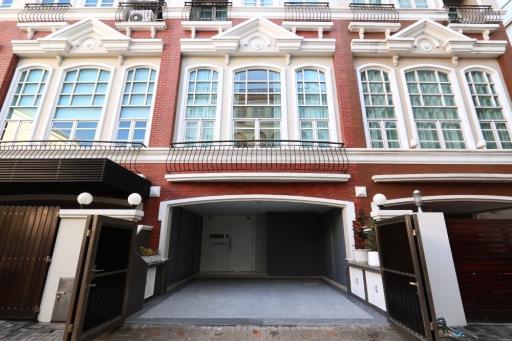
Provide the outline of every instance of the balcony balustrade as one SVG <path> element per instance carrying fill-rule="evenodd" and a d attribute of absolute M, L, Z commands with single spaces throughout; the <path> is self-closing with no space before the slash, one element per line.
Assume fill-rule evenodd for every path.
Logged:
<path fill-rule="evenodd" d="M 167 4 L 163 1 L 132 1 L 128 2 L 121 2 L 118 4 L 118 8 L 116 12 L 115 17 L 116 22 L 150 22 L 163 21 L 163 11 Z"/>
<path fill-rule="evenodd" d="M 233 3 L 226 1 L 208 1 L 196 0 L 198 1 L 185 2 L 185 4 L 182 13 L 182 20 L 187 21 L 227 21 L 231 20 L 230 15 L 230 11 Z"/>
<path fill-rule="evenodd" d="M 294 172 L 317 173 L 329 173 L 346 174 L 349 164 L 345 148 L 343 143 L 292 140 L 229 140 L 221 141 L 178 142 L 170 145 L 167 161 L 167 172 L 172 174 L 187 173 L 232 172 Z"/>
<path fill-rule="evenodd" d="M 444 8 L 448 10 L 448 19 L 449 23 L 456 24 L 498 24 L 502 21 L 501 14 L 493 9 L 492 6 L 470 5 L 445 4 Z"/>
<path fill-rule="evenodd" d="M 24 7 L 18 14 L 18 22 L 23 23 L 38 23 L 59 22 L 63 22 L 65 13 L 73 6 L 68 2 L 63 3 L 26 3 Z"/>
<path fill-rule="evenodd" d="M 328 2 L 284 2 L 285 16 L 285 21 L 308 22 L 327 22 L 331 21 L 331 10 Z"/>
<path fill-rule="evenodd" d="M 354 3 L 349 4 L 353 16 L 352 21 L 361 22 L 382 22 L 395 23 L 399 22 L 399 14 L 394 5 L 392 4 L 372 4 Z"/>
<path fill-rule="evenodd" d="M 128 170 L 137 173 L 136 165 L 138 157 L 141 151 L 146 148 L 143 143 L 125 142 L 78 140 L 63 141 L 58 140 L 32 140 L 28 141 L 0 141 L 0 160 L 11 159 L 13 160 L 32 159 L 107 159 L 122 166 Z"/>

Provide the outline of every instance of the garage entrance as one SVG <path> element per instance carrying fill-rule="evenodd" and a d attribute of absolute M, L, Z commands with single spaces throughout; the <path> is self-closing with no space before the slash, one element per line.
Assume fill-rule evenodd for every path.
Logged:
<path fill-rule="evenodd" d="M 167 288 L 172 295 L 154 300 L 138 318 L 137 322 L 157 323 L 162 322 L 214 324 L 218 323 L 293 324 L 330 324 L 344 323 L 350 320 L 375 322 L 379 314 L 372 312 L 362 304 L 347 297 L 344 291 L 347 285 L 346 264 L 346 232 L 351 232 L 351 226 L 345 231 L 344 207 L 311 202 L 242 199 L 234 201 L 221 201 L 184 204 L 170 208 Z M 327 301 L 330 309 L 325 309 Z"/>

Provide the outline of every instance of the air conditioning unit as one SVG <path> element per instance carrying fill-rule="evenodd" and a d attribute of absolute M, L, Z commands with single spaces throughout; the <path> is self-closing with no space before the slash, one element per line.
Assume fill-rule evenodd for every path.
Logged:
<path fill-rule="evenodd" d="M 151 22 L 156 20 L 155 13 L 151 10 L 131 10 L 129 14 L 129 21 L 136 22 Z"/>

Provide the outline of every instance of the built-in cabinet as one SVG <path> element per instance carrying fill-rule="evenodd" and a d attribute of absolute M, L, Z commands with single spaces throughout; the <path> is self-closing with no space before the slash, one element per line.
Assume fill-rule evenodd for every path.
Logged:
<path fill-rule="evenodd" d="M 367 264 L 363 264 L 352 262 L 348 262 L 348 269 L 350 280 L 350 286 L 349 291 L 354 295 L 374 306 L 384 311 L 386 311 L 385 299 L 382 278 L 379 268 L 368 266 Z"/>

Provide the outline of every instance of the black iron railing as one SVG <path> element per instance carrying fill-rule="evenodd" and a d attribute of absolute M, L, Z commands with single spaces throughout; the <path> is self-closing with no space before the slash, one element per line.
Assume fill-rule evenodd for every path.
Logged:
<path fill-rule="evenodd" d="M 254 140 L 246 141 L 228 140 L 221 141 L 178 142 L 170 145 L 167 161 L 167 172 L 173 173 L 220 172 L 261 172 L 302 172 L 325 173 L 347 173 L 349 163 L 343 143 L 302 141 L 298 140 Z"/>
<path fill-rule="evenodd" d="M 26 3 L 24 8 L 18 13 L 18 20 L 20 23 L 43 22 L 63 22 L 65 13 L 73 6 L 69 3 Z"/>
<path fill-rule="evenodd" d="M 465 5 L 445 4 L 444 8 L 448 10 L 448 19 L 449 23 L 474 24 L 497 24 L 501 23 L 502 19 L 501 15 L 499 11 L 494 10 L 492 6 L 469 5 Z"/>
<path fill-rule="evenodd" d="M 313 22 L 327 22 L 331 21 L 331 10 L 328 2 L 290 2 L 284 2 L 285 16 L 285 20 L 288 21 Z"/>
<path fill-rule="evenodd" d="M 198 0 L 198 1 L 185 2 L 185 4 L 182 13 L 182 20 L 187 21 L 227 21 L 231 20 L 230 14 L 232 3 L 227 1 L 202 1 Z"/>
<path fill-rule="evenodd" d="M 136 167 L 137 161 L 140 151 L 147 147 L 141 143 L 106 141 L 76 140 L 64 141 L 42 140 L 31 140 L 29 141 L 0 141 L 0 160 L 5 159 L 108 159 L 135 173 L 138 173 Z"/>
<path fill-rule="evenodd" d="M 131 1 L 129 2 L 119 2 L 115 17 L 116 22 L 148 22 L 163 21 L 163 12 L 166 6 L 167 5 L 165 1 Z"/>
<path fill-rule="evenodd" d="M 372 4 L 352 3 L 349 5 L 352 12 L 352 21 L 361 22 L 399 22 L 399 14 L 394 5 L 392 4 Z"/>

